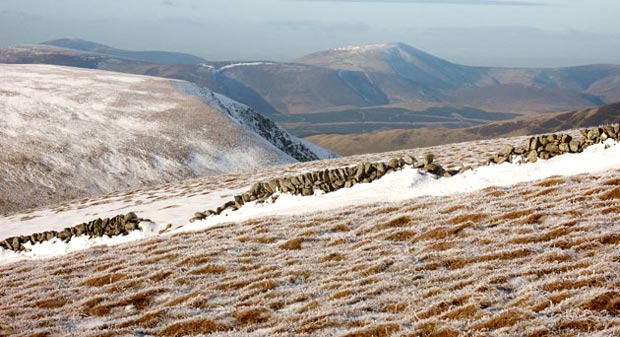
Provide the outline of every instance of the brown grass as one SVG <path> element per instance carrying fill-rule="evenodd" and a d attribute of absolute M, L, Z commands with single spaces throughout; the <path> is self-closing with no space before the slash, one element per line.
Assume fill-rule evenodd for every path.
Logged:
<path fill-rule="evenodd" d="M 394 333 L 401 329 L 399 325 L 391 323 L 393 324 L 384 324 L 378 325 L 373 327 L 355 331 L 350 333 L 345 334 L 343 337 L 386 337 L 390 336 Z"/>
<path fill-rule="evenodd" d="M 488 214 L 476 213 L 471 213 L 467 214 L 462 214 L 455 217 L 449 220 L 448 223 L 456 225 L 459 224 L 467 222 L 478 223 L 488 218 Z"/>
<path fill-rule="evenodd" d="M 620 178 L 612 178 L 614 179 L 609 179 L 604 181 L 602 184 L 608 186 L 620 186 Z"/>
<path fill-rule="evenodd" d="M 239 325 L 245 325 L 252 324 L 263 323 L 267 321 L 271 318 L 272 314 L 271 310 L 261 307 L 256 308 L 250 308 L 235 312 L 234 316 L 236 320 Z"/>
<path fill-rule="evenodd" d="M 534 184 L 534 186 L 543 187 L 549 187 L 561 185 L 567 182 L 566 181 L 564 178 L 555 178 L 551 177 L 551 178 L 546 179 L 538 183 Z"/>
<path fill-rule="evenodd" d="M 257 282 L 250 285 L 249 288 L 252 289 L 259 290 L 260 292 L 264 292 L 277 288 L 279 285 L 279 283 L 273 280 L 264 280 L 266 281 Z"/>
<path fill-rule="evenodd" d="M 518 309 L 509 309 L 494 316 L 488 320 L 472 326 L 473 329 L 478 330 L 483 330 L 487 329 L 494 330 L 501 328 L 510 327 L 521 321 L 527 320 L 532 317 L 532 314 L 527 313 L 522 310 Z"/>
<path fill-rule="evenodd" d="M 115 274 L 105 275 L 98 277 L 91 278 L 81 283 L 80 285 L 84 286 L 95 287 L 100 287 L 114 283 L 124 279 L 128 276 L 127 275 L 120 273 L 113 273 Z"/>
<path fill-rule="evenodd" d="M 214 274 L 222 274 L 226 272 L 227 271 L 227 267 L 222 265 L 211 264 L 207 264 L 207 265 L 194 269 L 189 272 L 190 275 L 195 275 Z"/>
<path fill-rule="evenodd" d="M 302 249 L 302 244 L 304 241 L 303 237 L 298 237 L 287 241 L 279 246 L 279 248 L 287 250 L 298 250 Z"/>
<path fill-rule="evenodd" d="M 381 224 L 377 226 L 377 229 L 381 229 L 406 227 L 410 226 L 411 220 L 412 219 L 408 216 L 402 216 L 392 219 L 385 223 Z"/>
<path fill-rule="evenodd" d="M 33 306 L 43 309 L 51 309 L 60 308 L 66 305 L 67 304 L 67 300 L 63 298 L 49 298 L 47 299 L 43 299 L 35 302 Z"/>
<path fill-rule="evenodd" d="M 169 336 L 173 337 L 182 336 L 194 336 L 204 334 L 208 334 L 220 331 L 226 331 L 230 329 L 230 327 L 224 324 L 219 323 L 207 318 L 198 318 L 196 319 L 191 319 L 171 324 L 165 327 L 159 332 L 158 336 Z"/>
<path fill-rule="evenodd" d="M 616 316 L 620 315 L 620 292 L 616 291 L 610 291 L 599 295 L 584 302 L 581 307 L 585 309 L 599 311 L 604 311 L 611 315 Z"/>
<path fill-rule="evenodd" d="M 617 187 L 612 190 L 599 196 L 599 199 L 606 201 L 620 199 L 620 187 Z"/>
<path fill-rule="evenodd" d="M 326 262 L 327 261 L 341 261 L 345 259 L 347 257 L 343 254 L 339 253 L 332 253 L 322 258 L 322 261 Z"/>

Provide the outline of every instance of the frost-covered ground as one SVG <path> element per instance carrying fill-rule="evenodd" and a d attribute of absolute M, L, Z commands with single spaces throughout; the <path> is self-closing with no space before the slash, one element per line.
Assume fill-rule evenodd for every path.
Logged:
<path fill-rule="evenodd" d="M 46 65 L 0 65 L 0 174 L 3 182 L 0 186 L 0 213 L 60 202 L 72 198 L 96 195 L 121 190 L 224 173 L 246 171 L 267 166 L 295 162 L 289 152 L 284 153 L 242 121 L 245 115 L 239 109 L 230 114 L 226 109 L 233 106 L 231 101 L 214 106 L 202 96 L 193 93 L 206 91 L 189 83 L 158 78 Z M 299 140 L 278 129 L 283 138 L 299 143 L 299 149 L 314 153 Z"/>
<path fill-rule="evenodd" d="M 0 332 L 5 335 L 31 335 L 114 336 L 118 335 L 169 336 L 208 334 L 223 336 L 610 336 L 620 335 L 620 235 L 620 145 L 611 144 L 590 147 L 586 152 L 523 165 L 506 164 L 478 169 L 456 177 L 436 180 L 410 169 L 395 173 L 367 185 L 360 185 L 331 194 L 306 197 L 281 196 L 274 204 L 244 206 L 239 212 L 188 224 L 180 213 L 175 232 L 124 244 L 94 247 L 49 259 L 33 259 L 0 266 Z M 203 205 L 253 180 L 283 173 L 271 168 L 258 174 L 220 177 L 229 183 L 220 185 L 208 179 L 125 193 L 128 197 L 148 203 L 195 201 L 199 211 Z M 476 151 L 493 152 L 491 141 L 436 147 L 440 163 L 461 155 L 458 147 L 478 161 Z M 93 198 L 55 210 L 67 216 L 79 209 L 119 206 L 116 193 L 96 206 Z M 380 155 L 284 166 L 280 171 L 297 172 Z M 39 223 L 52 219 L 55 211 L 48 211 Z M 79 238 L 84 248 L 90 244 Z"/>

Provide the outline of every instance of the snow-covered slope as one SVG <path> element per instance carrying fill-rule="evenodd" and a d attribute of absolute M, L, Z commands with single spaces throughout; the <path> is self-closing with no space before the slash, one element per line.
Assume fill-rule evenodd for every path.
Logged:
<path fill-rule="evenodd" d="M 267 166 L 322 158 L 326 153 L 314 151 L 264 118 L 256 117 L 256 113 L 221 97 L 209 100 L 205 99 L 214 95 L 189 83 L 151 77 L 137 76 L 103 71 L 39 65 L 0 65 L 0 174 L 3 182 L 0 186 L 0 211 L 12 211 L 75 198 L 210 175 L 251 170 Z M 253 120 L 261 121 L 260 125 L 252 125 Z M 264 138 L 273 135 L 273 139 Z"/>

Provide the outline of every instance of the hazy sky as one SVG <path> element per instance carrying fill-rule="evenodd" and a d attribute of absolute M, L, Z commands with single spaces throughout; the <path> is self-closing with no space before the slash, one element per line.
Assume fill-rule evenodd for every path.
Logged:
<path fill-rule="evenodd" d="M 348 45 L 391 42 L 403 42 L 454 62 L 476 65 L 511 66 L 559 66 L 592 63 L 620 63 L 620 0 L 533 0 L 522 1 L 482 0 L 0 0 L 0 46 L 25 43 L 35 43 L 62 37 L 76 37 L 134 50 L 150 49 L 181 51 L 199 55 L 211 60 L 249 60 L 253 59 L 288 60 L 319 50 Z"/>

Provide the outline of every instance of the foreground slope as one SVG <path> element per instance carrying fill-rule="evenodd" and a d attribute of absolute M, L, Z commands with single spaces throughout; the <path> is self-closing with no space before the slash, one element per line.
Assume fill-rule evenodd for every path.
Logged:
<path fill-rule="evenodd" d="M 282 199 L 255 209 L 272 209 L 261 216 L 229 222 L 225 215 L 205 220 L 199 232 L 176 232 L 124 245 L 95 247 L 53 259 L 26 261 L 0 266 L 0 331 L 8 335 L 52 334 L 90 336 L 133 335 L 171 336 L 209 334 L 216 336 L 461 336 L 474 335 L 497 336 L 611 336 L 619 334 L 620 317 L 620 240 L 617 234 L 620 229 L 620 148 L 610 142 L 590 147 L 580 154 L 568 154 L 532 164 L 504 164 L 482 168 L 449 178 L 435 179 L 406 170 L 388 175 L 373 183 L 342 190 L 340 202 L 316 203 L 330 195 L 302 197 L 289 204 L 290 212 L 281 212 Z M 271 168 L 249 175 L 232 175 L 109 195 L 103 199 L 68 203 L 46 213 L 51 222 L 81 211 L 103 215 L 99 207 L 137 209 L 150 202 L 151 206 L 142 210 L 162 220 L 163 200 L 182 208 L 184 202 L 198 206 L 253 182 L 365 160 L 383 160 L 403 153 L 386 153 Z M 429 150 L 437 153 L 437 160 L 448 165 L 478 162 L 506 145 L 524 142 L 525 138 L 448 145 L 417 151 L 416 157 Z M 393 191 L 417 191 L 427 189 L 427 194 L 403 197 Z M 374 200 L 355 200 L 362 191 Z M 187 209 L 175 217 L 190 217 Z M 42 212 L 24 213 L 41 216 Z"/>
<path fill-rule="evenodd" d="M 566 129 L 589 127 L 620 122 L 620 104 L 619 102 L 597 107 L 580 110 L 535 116 L 527 116 L 499 122 L 494 122 L 468 128 L 456 129 L 438 128 L 431 126 L 427 128 L 413 129 L 399 129 L 353 134 L 319 134 L 306 137 L 307 140 L 344 155 L 391 151 L 401 149 L 431 146 L 456 142 L 524 135 L 555 132 Z"/>
<path fill-rule="evenodd" d="M 230 172 L 246 171 L 270 165 L 323 158 L 330 154 L 290 136 L 271 122 L 244 106 L 185 82 L 107 72 L 53 66 L 31 65 L 0 65 L 0 135 L 3 140 L 0 144 L 0 174 L 4 182 L 0 187 L 0 211 L 14 211 L 79 197 L 89 196 L 124 189 Z"/>

